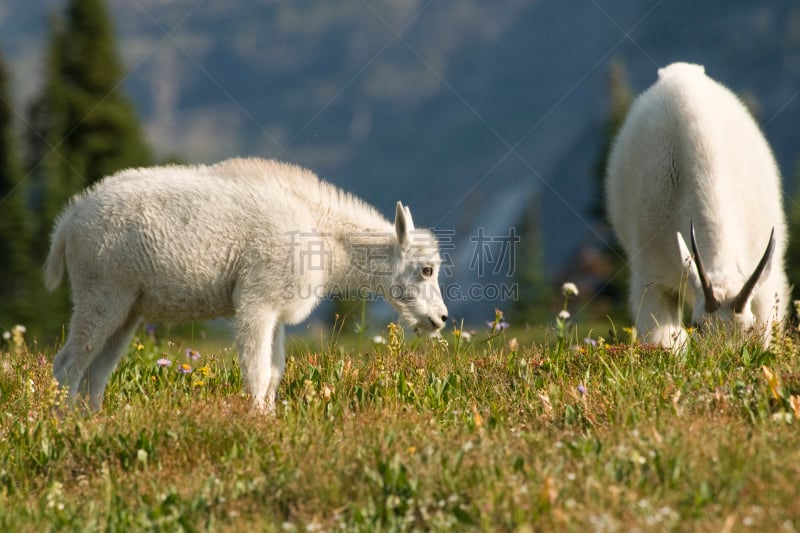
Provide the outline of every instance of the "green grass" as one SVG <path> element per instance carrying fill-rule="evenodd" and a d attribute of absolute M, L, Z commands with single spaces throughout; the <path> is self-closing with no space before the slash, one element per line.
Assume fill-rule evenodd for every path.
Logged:
<path fill-rule="evenodd" d="M 795 338 L 780 340 L 769 353 L 751 345 L 727 347 L 719 336 L 699 341 L 682 357 L 645 345 L 575 345 L 582 336 L 568 326 L 569 340 L 552 331 L 549 342 L 518 341 L 526 335 L 512 327 L 487 341 L 487 329 L 466 344 L 445 331 L 444 342 L 427 339 L 402 340 L 397 330 L 385 331 L 386 346 L 361 338 L 361 351 L 341 345 L 337 336 L 315 341 L 294 341 L 274 418 L 251 412 L 234 358 L 224 349 L 204 352 L 199 361 L 187 361 L 182 343 L 135 342 L 109 382 L 103 412 L 90 415 L 65 409 L 51 376 L 53 353 L 7 342 L 0 354 L 0 531 L 182 530 L 349 531 L 462 530 L 743 530 L 795 530 L 800 528 L 800 451 L 799 426 L 800 364 Z M 175 361 L 166 369 L 155 364 L 163 355 Z M 190 375 L 176 371 L 182 362 L 193 365 Z"/>

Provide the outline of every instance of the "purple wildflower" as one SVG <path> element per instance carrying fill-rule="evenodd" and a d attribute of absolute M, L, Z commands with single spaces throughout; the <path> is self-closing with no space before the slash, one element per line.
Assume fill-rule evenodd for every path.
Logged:
<path fill-rule="evenodd" d="M 583 342 L 594 347 L 596 347 L 598 343 L 597 342 L 597 341 L 589 337 L 586 337 Z"/>
<path fill-rule="evenodd" d="M 187 347 L 186 352 L 186 357 L 194 361 L 198 360 L 201 356 L 200 352 L 197 351 Z"/>
<path fill-rule="evenodd" d="M 187 374 L 191 373 L 193 369 L 192 369 L 191 365 L 185 363 L 180 365 L 179 365 L 177 369 L 179 373 Z"/>
<path fill-rule="evenodd" d="M 172 361 L 166 358 L 161 357 L 163 358 L 158 359 L 156 362 L 159 367 L 167 367 L 171 365 Z"/>
<path fill-rule="evenodd" d="M 506 329 L 510 326 L 504 319 L 500 319 L 500 320 L 496 322 L 492 321 L 487 321 L 486 323 L 488 327 L 494 331 L 500 332 Z"/>
<path fill-rule="evenodd" d="M 577 388 L 578 391 L 581 395 L 585 395 L 587 391 L 584 385 L 583 384 L 579 384 Z"/>

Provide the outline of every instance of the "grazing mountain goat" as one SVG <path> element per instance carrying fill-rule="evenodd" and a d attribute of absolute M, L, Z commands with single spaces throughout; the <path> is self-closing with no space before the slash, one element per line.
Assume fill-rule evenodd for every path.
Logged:
<path fill-rule="evenodd" d="M 409 208 L 397 203 L 394 226 L 364 202 L 317 178 L 312 172 L 293 165 L 258 159 L 233 159 L 210 166 L 169 166 L 126 170 L 108 177 L 72 198 L 55 225 L 50 253 L 45 268 L 46 286 L 52 290 L 61 282 L 65 258 L 70 277 L 74 310 L 66 343 L 54 359 L 54 373 L 60 385 L 69 387 L 69 396 L 88 395 L 91 408 L 100 409 L 107 381 L 142 317 L 166 321 L 202 320 L 233 315 L 240 359 L 246 386 L 256 406 L 271 412 L 285 364 L 284 324 L 295 324 L 306 318 L 324 296 L 349 291 L 383 295 L 415 330 L 433 332 L 443 327 L 448 316 L 437 281 L 441 261 L 433 233 L 415 229 Z"/>
<path fill-rule="evenodd" d="M 790 296 L 783 261 L 787 233 L 783 211 L 780 174 L 768 144 L 743 104 L 727 89 L 705 75 L 703 66 L 677 63 L 658 70 L 659 80 L 635 100 L 613 146 L 607 169 L 607 207 L 612 225 L 631 264 L 630 309 L 643 340 L 679 350 L 685 349 L 687 333 L 682 326 L 682 298 L 687 279 L 686 301 L 693 307 L 692 323 L 701 329 L 714 317 L 730 331 L 761 331 L 765 345 L 769 343 L 771 324 L 783 322 Z M 686 244 L 684 234 L 689 236 L 692 252 Z"/>

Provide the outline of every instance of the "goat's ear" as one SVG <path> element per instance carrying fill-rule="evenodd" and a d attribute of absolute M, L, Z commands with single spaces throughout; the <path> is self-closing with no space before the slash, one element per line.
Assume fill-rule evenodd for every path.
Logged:
<path fill-rule="evenodd" d="M 412 235 L 411 233 L 414 229 L 413 221 L 411 217 L 410 211 L 406 206 L 405 208 L 399 200 L 396 205 L 395 229 L 398 243 L 401 249 L 406 249 L 411 245 Z"/>
<path fill-rule="evenodd" d="M 680 258 L 685 273 L 687 274 L 689 282 L 695 290 L 701 291 L 702 289 L 699 275 L 692 252 L 689 249 L 680 231 L 676 233 L 679 248 Z"/>

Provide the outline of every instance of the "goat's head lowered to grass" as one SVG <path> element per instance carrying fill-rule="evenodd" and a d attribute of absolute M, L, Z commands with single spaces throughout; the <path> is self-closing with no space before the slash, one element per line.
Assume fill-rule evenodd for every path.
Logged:
<path fill-rule="evenodd" d="M 418 332 L 435 332 L 443 327 L 447 319 L 447 309 L 443 301 L 438 279 L 441 262 L 436 238 L 429 230 L 415 230 L 410 209 L 398 202 L 396 208 L 395 226 L 396 238 L 395 259 L 393 263 L 393 274 L 390 286 L 386 292 L 386 298 L 401 316 L 403 320 L 409 324 Z"/>
<path fill-rule="evenodd" d="M 695 295 L 692 316 L 692 325 L 702 330 L 704 326 L 714 320 L 727 326 L 732 326 L 743 332 L 749 332 L 759 325 L 751 305 L 751 298 L 760 279 L 768 274 L 775 247 L 774 227 L 771 231 L 768 244 L 764 253 L 753 271 L 741 286 L 728 286 L 727 280 L 720 277 L 715 287 L 714 274 L 706 271 L 697 244 L 693 221 L 690 228 L 691 253 L 681 233 L 677 231 L 677 238 L 684 269 Z"/>

